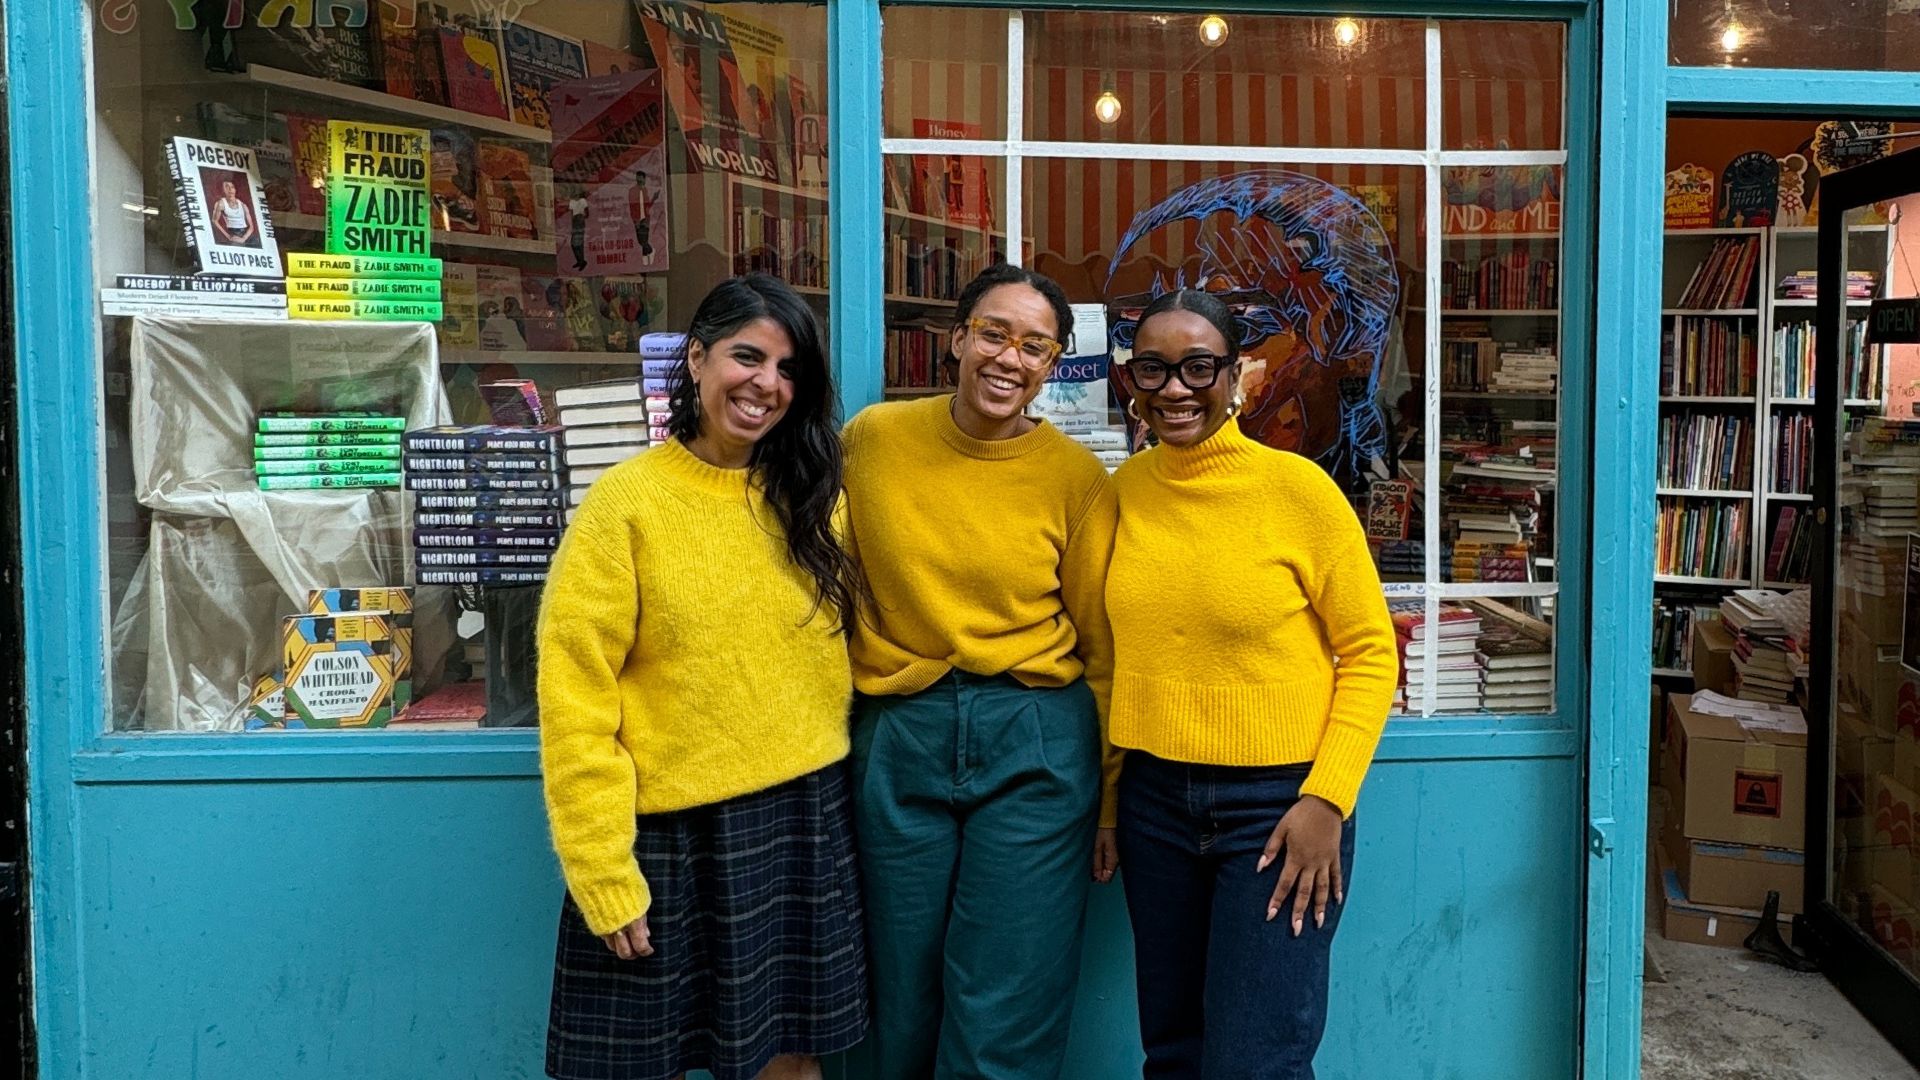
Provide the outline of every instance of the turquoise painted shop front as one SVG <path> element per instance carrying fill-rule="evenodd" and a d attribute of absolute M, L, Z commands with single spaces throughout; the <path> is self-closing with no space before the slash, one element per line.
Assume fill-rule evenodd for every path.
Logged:
<path fill-rule="evenodd" d="M 7 12 L 29 676 L 35 992 L 41 1075 L 49 1080 L 539 1077 L 559 877 L 546 842 L 532 736 L 514 733 L 276 737 L 106 734 L 100 409 L 89 174 L 88 6 L 19 4 Z M 1364 790 L 1347 922 L 1335 951 L 1333 1021 L 1318 1062 L 1323 1077 L 1630 1077 L 1637 1074 L 1654 403 L 1654 356 L 1666 10 L 1650 0 L 1597 7 L 1519 1 L 1383 5 L 1225 4 L 1219 10 L 1354 15 L 1563 19 L 1569 22 L 1563 436 L 1558 719 L 1397 720 Z M 879 7 L 874 0 L 830 0 L 833 244 L 840 253 L 878 249 L 882 226 Z M 1117 887 L 1097 891 L 1072 1050 L 1072 1080 L 1138 1075 L 1130 947 Z M 881 351 L 882 260 L 841 257 L 832 262 L 836 355 L 871 356 Z M 878 366 L 844 367 L 850 408 L 880 397 Z"/>

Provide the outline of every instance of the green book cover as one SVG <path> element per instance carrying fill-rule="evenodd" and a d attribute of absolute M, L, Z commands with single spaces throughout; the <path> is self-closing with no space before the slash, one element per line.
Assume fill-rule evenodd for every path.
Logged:
<path fill-rule="evenodd" d="M 339 255 L 425 258 L 429 256 L 431 235 L 431 191 L 429 131 L 422 129 L 337 119 L 329 121 L 329 165 L 327 178 L 328 252 Z M 294 275 L 306 276 L 293 266 Z"/>
<path fill-rule="evenodd" d="M 402 449 L 397 445 L 299 446 L 255 446 L 256 464 L 313 461 L 344 461 L 357 463 L 367 461 L 399 461 Z"/>
<path fill-rule="evenodd" d="M 290 253 L 285 256 L 288 275 L 300 278 L 331 277 L 403 278 L 440 280 L 443 276 L 443 262 L 437 258 L 416 258 L 307 253 Z"/>
<path fill-rule="evenodd" d="M 442 316 L 442 305 L 437 302 L 394 300 L 339 300 L 295 298 L 288 301 L 288 316 L 295 319 L 438 322 Z"/>
<path fill-rule="evenodd" d="M 255 433 L 254 444 L 256 448 L 273 447 L 279 448 L 290 447 L 400 446 L 401 436 L 398 432 L 317 432 L 313 433 L 281 433 L 275 434 Z"/>
<path fill-rule="evenodd" d="M 320 415 L 270 415 L 261 417 L 258 422 L 258 432 L 269 434 L 350 433 L 382 432 L 398 433 L 405 430 L 406 422 L 404 417 Z"/>
<path fill-rule="evenodd" d="M 370 461 L 363 459 L 320 459 L 305 458 L 290 460 L 255 460 L 255 472 L 261 476 L 280 476 L 310 474 L 347 474 L 398 469 L 398 464 L 386 461 Z"/>
<path fill-rule="evenodd" d="M 365 473 L 280 475 L 267 475 L 259 477 L 259 485 L 262 490 L 307 490 L 341 488 L 398 488 L 403 478 L 399 472 L 370 472 Z"/>
<path fill-rule="evenodd" d="M 396 300 L 441 302 L 441 282 L 429 279 L 409 278 L 333 277 L 314 277 L 310 278 L 292 278 L 287 281 L 287 296 L 294 299 L 351 300 Z"/>

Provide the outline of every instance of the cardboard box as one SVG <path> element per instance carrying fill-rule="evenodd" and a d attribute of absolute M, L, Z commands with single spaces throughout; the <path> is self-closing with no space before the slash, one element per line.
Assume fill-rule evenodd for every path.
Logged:
<path fill-rule="evenodd" d="M 1671 700 L 1670 756 L 1668 780 L 1680 815 L 1680 832 L 1689 839 L 1791 850 L 1804 850 L 1806 771 L 1806 733 L 1774 730 L 1691 710 L 1692 695 L 1674 695 Z"/>
<path fill-rule="evenodd" d="M 1694 683 L 1697 690 L 1718 692 L 1730 696 L 1734 695 L 1735 668 L 1733 658 L 1736 642 L 1733 634 L 1720 620 L 1703 620 L 1693 624 L 1691 654 Z"/>
<path fill-rule="evenodd" d="M 1871 728 L 1884 732 L 1893 731 L 1902 683 L 1906 681 L 1900 661 L 1897 633 L 1892 643 L 1876 642 L 1855 619 L 1843 618 L 1836 658 L 1840 682 L 1840 696 L 1856 705 Z"/>
<path fill-rule="evenodd" d="M 1780 893 L 1781 914 L 1798 914 L 1804 910 L 1805 858 L 1802 852 L 1700 841 L 1681 840 L 1670 853 L 1685 897 L 1694 904 L 1757 910 L 1763 906 L 1769 890 Z"/>
<path fill-rule="evenodd" d="M 1728 948 L 1743 948 L 1745 939 L 1759 925 L 1760 911 L 1691 903 L 1682 890 L 1678 876 L 1662 849 L 1660 870 L 1662 887 L 1661 928 L 1664 937 L 1672 941 Z M 1778 920 L 1781 937 L 1792 943 L 1792 917 L 1782 913 Z"/>

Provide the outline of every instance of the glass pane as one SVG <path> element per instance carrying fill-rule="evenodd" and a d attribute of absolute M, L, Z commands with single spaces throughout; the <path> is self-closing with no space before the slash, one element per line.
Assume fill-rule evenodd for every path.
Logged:
<path fill-rule="evenodd" d="M 1446 149 L 1540 150 L 1564 148 L 1564 86 L 1566 31 L 1562 23 L 1449 21 L 1441 23 L 1444 133 Z M 1554 189 L 1502 188 L 1520 195 L 1558 198 L 1557 184 Z"/>
<path fill-rule="evenodd" d="M 1026 137 L 1034 140 L 1281 147 L 1419 148 L 1425 140 L 1425 25 L 1414 20 L 1215 15 L 1200 11 L 1178 14 L 1046 11 L 1027 13 Z"/>
<path fill-rule="evenodd" d="M 1920 890 L 1920 860 L 1912 829 L 1920 791 L 1920 731 L 1913 719 L 1920 698 L 1920 647 L 1915 643 L 1916 597 L 1920 597 L 1920 511 L 1915 506 L 1920 497 L 1920 423 L 1904 405 L 1890 403 L 1884 416 L 1874 409 L 1850 408 L 1840 464 L 1840 548 L 1834 596 L 1840 624 L 1836 663 L 1838 709 L 1834 725 L 1834 817 L 1830 890 L 1834 905 L 1912 972 L 1920 974 L 1912 933 Z M 1920 287 L 1907 253 L 1920 249 L 1920 195 L 1883 209 L 1896 219 L 1887 295 L 1901 299 L 1920 295 Z M 1896 388 L 1920 378 L 1920 360 L 1913 345 L 1886 348 L 1889 380 Z M 1880 210 L 1849 213 L 1849 230 L 1886 236 Z"/>
<path fill-rule="evenodd" d="M 884 271 L 887 337 L 884 385 L 889 398 L 939 393 L 952 385 L 952 374 L 944 365 L 954 310 L 961 290 L 982 270 L 1006 259 L 1006 237 L 998 208 L 1005 191 L 1005 161 L 965 156 L 893 156 L 886 159 L 886 263 Z"/>
<path fill-rule="evenodd" d="M 178 27 L 168 8 L 106 9 L 93 43 L 99 276 L 106 381 L 115 730 L 182 731 L 384 726 L 420 730 L 532 724 L 531 636 L 540 579 L 569 507 L 600 472 L 657 437 L 674 341 L 658 339 L 650 366 L 641 360 L 642 334 L 680 328 L 709 287 L 738 270 L 765 269 L 787 277 L 826 313 L 826 21 L 821 8 L 781 4 L 635 5 L 549 0 L 502 25 L 497 4 L 335 6 L 332 25 L 297 25 L 299 5 L 196 5 L 188 20 L 232 11 L 233 25 Z M 563 423 L 567 449 L 552 431 L 427 443 L 406 433 L 443 424 L 533 426 Z M 579 414 L 567 389 L 606 378 L 624 380 L 612 413 Z M 334 674 L 343 691 L 322 703 L 317 680 L 290 705 L 268 695 L 276 682 L 308 672 Z M 389 255 L 416 262 L 330 264 L 323 254 Z"/>
<path fill-rule="evenodd" d="M 1669 28 L 1670 60 L 1675 65 L 1885 71 L 1920 71 L 1920 23 L 1906 5 L 1881 0 L 1787 4 L 1757 0 L 1673 0 Z"/>
<path fill-rule="evenodd" d="M 1006 138 L 1007 11 L 984 8 L 941 8 L 916 6 L 888 6 L 883 13 L 883 113 L 886 138 Z"/>

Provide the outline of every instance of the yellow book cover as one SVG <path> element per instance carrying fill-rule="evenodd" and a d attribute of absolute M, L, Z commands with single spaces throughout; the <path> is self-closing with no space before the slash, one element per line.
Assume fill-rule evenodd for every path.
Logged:
<path fill-rule="evenodd" d="M 286 665 L 285 700 L 289 720 L 297 719 L 310 728 L 385 727 L 393 713 L 395 681 L 393 634 L 388 620 L 380 615 L 358 614 L 350 615 L 298 615 L 284 621 L 283 650 Z"/>
<path fill-rule="evenodd" d="M 328 216 L 327 250 L 333 254 L 424 258 L 430 254 L 431 225 L 430 133 L 425 129 L 335 119 L 329 121 Z"/>
<path fill-rule="evenodd" d="M 422 278 L 437 280 L 443 276 L 442 260 L 435 258 L 387 257 L 378 256 L 311 253 L 290 253 L 285 256 L 288 276 L 301 278 L 330 277 Z"/>

